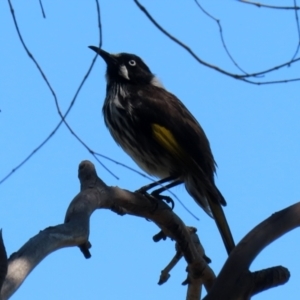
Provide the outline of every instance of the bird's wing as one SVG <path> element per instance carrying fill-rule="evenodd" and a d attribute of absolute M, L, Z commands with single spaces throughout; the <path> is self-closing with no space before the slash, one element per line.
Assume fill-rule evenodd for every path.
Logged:
<path fill-rule="evenodd" d="M 172 155 L 182 159 L 186 165 L 191 158 L 193 163 L 200 167 L 202 172 L 207 176 L 209 180 L 213 180 L 213 176 L 215 171 L 215 162 L 210 147 L 209 142 L 202 128 L 193 116 L 178 98 L 164 89 L 158 87 L 150 86 L 147 88 L 143 87 L 136 94 L 131 93 L 130 98 L 133 103 L 131 116 L 136 119 L 141 124 L 149 124 L 148 132 L 154 139 Z"/>
<path fill-rule="evenodd" d="M 136 96 L 132 95 L 132 116 L 136 118 L 140 124 L 148 124 L 148 136 L 154 140 L 172 155 L 178 158 L 188 168 L 190 177 L 185 181 L 186 188 L 195 200 L 208 214 L 213 216 L 229 254 L 234 247 L 234 241 L 231 232 L 221 205 L 226 205 L 226 201 L 215 185 L 214 182 L 215 162 L 210 147 L 209 142 L 202 128 L 193 116 L 179 99 L 162 88 L 154 89 L 152 85 L 151 88 L 146 89 L 143 87 Z"/>

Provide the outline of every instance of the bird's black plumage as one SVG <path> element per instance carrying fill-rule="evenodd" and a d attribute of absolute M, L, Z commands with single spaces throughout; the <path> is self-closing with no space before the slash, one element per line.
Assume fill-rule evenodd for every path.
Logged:
<path fill-rule="evenodd" d="M 214 182 L 214 174 L 216 170 L 216 164 L 212 154 L 208 140 L 201 126 L 180 100 L 164 88 L 152 73 L 147 65 L 136 55 L 124 53 L 114 55 L 96 47 L 89 47 L 97 52 L 105 61 L 107 65 L 106 77 L 107 81 L 107 92 L 103 107 L 103 112 L 105 123 L 114 139 L 134 160 L 143 170 L 152 175 L 162 178 L 171 176 L 183 180 L 187 190 L 201 207 L 210 215 L 214 217 L 222 236 L 228 253 L 233 249 L 234 242 L 221 205 L 226 205 L 225 199 L 217 188 Z"/>

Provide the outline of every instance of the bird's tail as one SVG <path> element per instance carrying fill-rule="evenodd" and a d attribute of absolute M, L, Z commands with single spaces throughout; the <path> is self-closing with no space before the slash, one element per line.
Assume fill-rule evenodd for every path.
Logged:
<path fill-rule="evenodd" d="M 186 188 L 189 193 L 194 199 L 204 210 L 208 214 L 215 219 L 216 224 L 223 240 L 226 249 L 228 254 L 232 251 L 235 246 L 235 244 L 228 224 L 224 213 L 222 207 L 226 205 L 226 202 L 220 191 L 218 189 L 213 182 L 208 181 L 204 183 L 194 177 L 190 177 L 185 180 L 185 184 Z"/>

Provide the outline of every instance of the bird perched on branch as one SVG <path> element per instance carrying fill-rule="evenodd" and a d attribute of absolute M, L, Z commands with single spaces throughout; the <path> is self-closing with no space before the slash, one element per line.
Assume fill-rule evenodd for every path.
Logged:
<path fill-rule="evenodd" d="M 234 248 L 234 242 L 221 205 L 226 205 L 226 201 L 214 183 L 214 176 L 216 165 L 210 147 L 209 142 L 203 130 L 197 121 L 184 105 L 177 97 L 166 90 L 139 56 L 127 53 L 111 54 L 95 46 L 89 46 L 93 50 L 103 58 L 107 65 L 106 78 L 107 82 L 106 95 L 103 107 L 103 112 L 105 123 L 114 139 L 133 160 L 147 173 L 159 177 L 164 181 L 173 181 L 167 186 L 172 186 L 184 182 L 187 191 L 204 210 L 208 214 L 214 218 L 219 230 L 228 253 Z"/>

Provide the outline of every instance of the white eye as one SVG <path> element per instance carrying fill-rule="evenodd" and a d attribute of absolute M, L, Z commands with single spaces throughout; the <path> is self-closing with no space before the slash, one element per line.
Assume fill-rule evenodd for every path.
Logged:
<path fill-rule="evenodd" d="M 135 60 L 131 60 L 128 62 L 130 66 L 135 66 L 136 65 L 136 61 Z"/>

